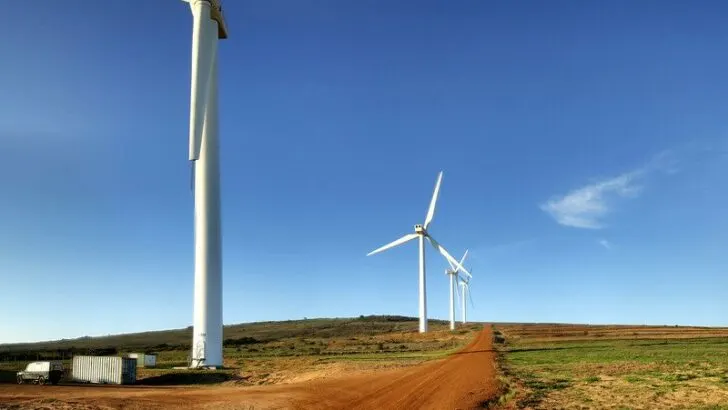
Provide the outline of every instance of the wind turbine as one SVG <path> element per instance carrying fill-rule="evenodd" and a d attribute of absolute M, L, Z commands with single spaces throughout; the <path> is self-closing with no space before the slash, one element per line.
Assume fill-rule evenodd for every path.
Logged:
<path fill-rule="evenodd" d="M 433 218 L 443 174 L 441 170 L 438 176 L 435 188 L 426 217 L 425 221 L 423 225 L 417 224 L 414 227 L 415 232 L 406 235 L 367 254 L 369 256 L 405 243 L 416 238 L 419 238 L 419 332 L 423 333 L 427 332 L 428 326 L 427 322 L 426 299 L 425 255 L 425 239 L 429 240 L 432 246 L 436 248 L 449 262 L 464 272 L 468 273 L 466 269 L 456 260 L 429 234 L 427 230 Z"/>
<path fill-rule="evenodd" d="M 222 275 L 219 156 L 218 133 L 217 39 L 227 39 L 227 30 L 219 0 L 182 0 L 190 4 L 193 18 L 190 110 L 189 153 L 193 174 L 194 212 L 194 311 L 192 353 L 190 366 L 196 368 L 222 367 Z"/>
<path fill-rule="evenodd" d="M 458 290 L 458 297 L 459 295 L 458 286 L 460 285 L 457 283 L 460 278 L 458 274 L 459 272 L 459 268 L 450 263 L 450 268 L 446 269 L 446 273 L 449 277 L 449 285 L 450 307 L 450 330 L 455 330 L 455 297 L 454 293 Z M 467 249 L 464 254 L 459 263 L 460 266 L 462 266 L 466 257 L 468 253 Z M 467 272 L 468 276 L 471 275 Z"/>
<path fill-rule="evenodd" d="M 466 299 L 470 299 L 471 305 L 473 305 L 472 298 L 470 294 L 470 285 L 469 283 L 472 276 L 471 274 L 469 278 L 460 277 L 460 284 L 462 288 L 461 292 L 462 296 L 462 323 L 465 324 L 467 323 L 467 310 Z"/>

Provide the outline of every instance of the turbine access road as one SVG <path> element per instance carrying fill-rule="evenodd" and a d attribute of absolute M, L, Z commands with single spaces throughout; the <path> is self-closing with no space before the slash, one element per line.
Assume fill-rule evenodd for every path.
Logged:
<path fill-rule="evenodd" d="M 51 402 L 54 409 L 103 409 L 113 408 L 136 409 L 195 409 L 204 408 L 227 409 L 390 409 L 465 409 L 478 408 L 484 402 L 496 396 L 498 387 L 496 379 L 495 354 L 492 344 L 492 328 L 488 325 L 468 346 L 444 359 L 430 362 L 414 367 L 383 371 L 372 374 L 356 375 L 297 383 L 256 387 L 237 387 L 231 386 L 209 387 L 93 386 L 71 386 L 0 385 L 0 409 L 45 409 Z"/>

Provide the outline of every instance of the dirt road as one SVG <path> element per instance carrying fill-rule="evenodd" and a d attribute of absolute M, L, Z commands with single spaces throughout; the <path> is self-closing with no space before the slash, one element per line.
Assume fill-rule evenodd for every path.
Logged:
<path fill-rule="evenodd" d="M 378 372 L 374 374 L 356 375 L 294 384 L 253 387 L 220 386 L 208 387 L 97 386 L 58 386 L 0 385 L 0 409 L 111 409 L 122 408 L 127 410 L 138 409 L 320 409 L 466 409 L 474 408 L 497 394 L 495 355 L 492 345 L 492 330 L 487 326 L 467 347 L 445 359 L 431 362 L 415 367 Z"/>

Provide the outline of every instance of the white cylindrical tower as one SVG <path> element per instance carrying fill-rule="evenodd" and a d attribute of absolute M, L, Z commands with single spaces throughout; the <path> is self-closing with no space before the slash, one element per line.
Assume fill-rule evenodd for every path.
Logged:
<path fill-rule="evenodd" d="M 194 191 L 195 211 L 195 256 L 193 350 L 192 367 L 222 367 L 222 285 L 221 220 L 218 130 L 217 117 L 217 72 L 217 64 L 213 61 L 213 71 L 210 87 L 210 99 L 206 113 L 199 159 L 193 163 L 195 168 L 195 187 Z"/>
<path fill-rule="evenodd" d="M 217 38 L 226 38 L 226 32 L 218 0 L 189 0 L 193 16 L 193 35 L 190 134 L 190 154 L 194 175 L 194 301 L 192 350 L 190 366 L 196 368 L 217 368 L 223 366 L 222 345 L 222 255 L 218 121 Z"/>
<path fill-rule="evenodd" d="M 450 330 L 455 330 L 455 318 L 454 297 L 454 290 L 456 285 L 454 276 L 455 276 L 452 272 L 448 271 L 448 275 L 450 280 L 449 292 L 450 300 Z"/>
<path fill-rule="evenodd" d="M 425 265 L 425 236 L 420 233 L 419 238 L 419 333 L 425 333 L 428 329 L 426 301 L 426 288 Z"/>
<path fill-rule="evenodd" d="M 466 292 L 468 291 L 467 287 L 465 283 L 463 283 L 462 286 L 462 298 L 463 296 L 462 303 L 462 322 L 464 325 L 467 321 L 466 301 L 467 297 Z"/>

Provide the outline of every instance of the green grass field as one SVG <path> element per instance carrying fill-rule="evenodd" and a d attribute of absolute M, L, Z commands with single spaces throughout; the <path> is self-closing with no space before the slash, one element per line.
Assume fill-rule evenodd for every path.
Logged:
<path fill-rule="evenodd" d="M 501 367 L 510 390 L 508 394 L 511 404 L 518 408 L 613 409 L 728 409 L 728 334 L 723 330 L 721 334 L 707 328 L 704 337 L 683 338 L 678 329 L 668 334 L 638 333 L 633 329 L 622 332 L 610 331 L 609 339 L 597 333 L 594 337 L 556 337 L 531 333 L 522 338 L 522 328 L 496 327 L 505 337 L 505 343 L 501 345 Z"/>

